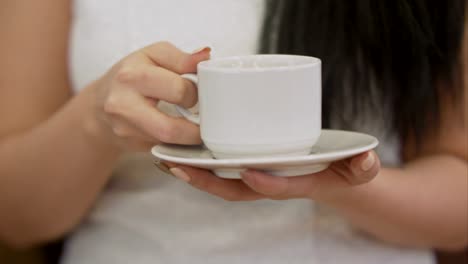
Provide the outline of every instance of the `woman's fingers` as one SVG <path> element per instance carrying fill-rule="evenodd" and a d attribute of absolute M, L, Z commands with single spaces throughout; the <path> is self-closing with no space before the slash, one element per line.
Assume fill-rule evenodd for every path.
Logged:
<path fill-rule="evenodd" d="M 242 179 L 246 185 L 256 192 L 265 195 L 269 197 L 281 197 L 283 196 L 288 197 L 292 195 L 290 188 L 290 182 L 288 178 L 284 177 L 278 177 L 270 175 L 257 171 L 248 170 L 248 171 L 242 173 Z"/>
<path fill-rule="evenodd" d="M 148 134 L 165 143 L 182 144 L 200 144 L 201 142 L 200 131 L 198 126 L 183 118 L 173 117 L 167 115 L 159 111 L 155 108 L 147 105 L 141 105 L 134 108 L 134 111 L 128 111 L 126 114 L 128 119 L 133 121 L 136 125 L 142 129 Z"/>
<path fill-rule="evenodd" d="M 143 141 L 151 142 L 155 145 L 158 141 L 149 135 L 145 133 L 134 125 L 130 123 L 126 120 L 119 116 L 115 115 L 110 117 L 110 122 L 112 125 L 112 132 L 118 137 L 124 139 L 137 138 Z"/>
<path fill-rule="evenodd" d="M 103 119 L 110 132 L 111 139 L 118 143 L 123 142 L 130 148 L 135 145 L 145 148 L 152 143 L 162 142 L 180 144 L 201 144 L 199 127 L 183 118 L 170 117 L 157 109 L 156 103 L 161 100 L 189 108 L 197 103 L 197 89 L 192 82 L 181 77 L 180 74 L 196 72 L 197 64 L 202 61 L 210 58 L 210 48 L 205 48 L 191 54 L 183 52 L 170 43 L 161 42 L 149 46 L 131 54 L 119 62 L 104 76 L 95 82 L 96 91 L 97 119 L 100 123 Z"/>
<path fill-rule="evenodd" d="M 373 179 L 379 171 L 380 165 L 377 155 L 372 152 L 368 152 L 349 159 L 332 164 L 329 168 L 320 172 L 308 175 L 291 177 L 280 177 L 269 175 L 265 173 L 252 170 L 248 170 L 242 173 L 242 180 L 232 180 L 220 178 L 205 170 L 169 163 L 166 164 L 171 168 L 171 173 L 195 187 L 202 190 L 230 201 L 244 201 L 268 198 L 278 200 L 300 198 L 308 198 L 320 201 L 325 201 L 343 193 L 350 189 L 355 185 L 364 183 Z"/>
<path fill-rule="evenodd" d="M 348 160 L 338 162 L 331 165 L 328 169 L 314 174 L 294 177 L 277 177 L 257 171 L 247 171 L 242 174 L 242 180 L 254 191 L 274 199 L 309 198 L 320 200 L 333 195 L 355 185 L 366 183 L 373 179 L 377 174 L 380 169 L 380 163 L 374 152 L 369 152 L 360 155 Z"/>
<path fill-rule="evenodd" d="M 153 63 L 157 65 L 179 74 L 190 73 L 196 72 L 197 64 L 202 61 L 210 59 L 210 53 L 211 49 L 208 47 L 201 49 L 196 52 L 192 54 L 184 52 L 179 49 L 172 44 L 168 42 L 159 42 L 152 45 L 145 47 L 142 51 Z"/>
<path fill-rule="evenodd" d="M 105 110 L 108 114 L 120 116 L 156 140 L 167 143 L 182 144 L 200 144 L 201 142 L 199 127 L 196 125 L 182 118 L 171 117 L 159 111 L 154 105 L 149 103 L 145 98 L 140 95 L 129 90 L 123 90 L 118 93 L 116 93 L 105 103 Z"/>
<path fill-rule="evenodd" d="M 274 176 L 257 171 L 248 171 L 244 173 L 242 179 L 252 190 L 265 195 L 273 199 L 312 198 L 310 199 L 320 200 L 320 197 L 328 196 L 331 192 L 349 185 L 345 180 L 330 169 L 328 169 L 321 172 L 309 175 L 290 177 L 280 177 Z"/>
<path fill-rule="evenodd" d="M 117 79 L 120 84 L 136 89 L 141 94 L 146 97 L 152 98 L 183 106 L 188 108 L 194 106 L 198 100 L 196 87 L 192 82 L 169 70 L 149 64 L 137 66 L 131 65 L 122 67 L 117 74 Z"/>
<path fill-rule="evenodd" d="M 246 201 L 257 200 L 265 197 L 265 196 L 252 190 L 241 181 L 232 179 L 224 179 L 217 176 L 206 170 L 185 166 L 180 166 L 173 164 L 167 164 L 169 165 L 171 173 L 180 179 L 187 182 L 196 188 L 222 198 L 229 201 Z"/>

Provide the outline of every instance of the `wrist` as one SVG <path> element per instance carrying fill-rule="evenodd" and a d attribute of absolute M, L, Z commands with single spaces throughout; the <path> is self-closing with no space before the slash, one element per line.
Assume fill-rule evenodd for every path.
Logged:
<path fill-rule="evenodd" d="M 87 140 L 97 148 L 103 151 L 112 153 L 117 156 L 122 155 L 124 151 L 116 142 L 116 140 L 111 128 L 107 125 L 104 119 L 99 117 L 99 107 L 95 99 L 96 86 L 99 81 L 95 81 L 77 95 L 77 99 L 81 108 L 82 118 L 82 129 Z"/>

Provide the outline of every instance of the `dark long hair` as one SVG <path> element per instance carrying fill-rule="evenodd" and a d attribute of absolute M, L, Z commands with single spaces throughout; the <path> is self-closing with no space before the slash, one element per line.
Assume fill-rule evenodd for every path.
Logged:
<path fill-rule="evenodd" d="M 353 102 L 346 111 L 351 111 L 351 116 L 358 116 L 386 105 L 392 113 L 381 117 L 387 125 L 387 129 L 393 129 L 405 138 L 411 135 L 417 140 L 426 135 L 428 131 L 437 131 L 437 127 L 440 122 L 440 105 L 443 97 L 452 99 L 453 103 L 459 102 L 463 91 L 462 82 L 461 51 L 465 20 L 466 0 L 337 0 L 269 0 L 268 4 L 262 38 L 262 53 L 285 53 L 315 56 L 322 59 L 323 67 L 323 127 L 330 126 L 330 113 L 338 107 Z"/>

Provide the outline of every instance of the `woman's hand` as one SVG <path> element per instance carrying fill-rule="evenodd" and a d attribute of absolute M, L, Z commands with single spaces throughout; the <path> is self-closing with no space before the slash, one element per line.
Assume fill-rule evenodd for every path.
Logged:
<path fill-rule="evenodd" d="M 346 160 L 335 162 L 330 167 L 323 171 L 314 174 L 294 177 L 275 177 L 261 172 L 249 170 L 243 173 L 241 180 L 222 179 L 205 170 L 174 164 L 166 163 L 170 168 L 170 172 L 177 177 L 189 183 L 193 186 L 199 189 L 230 201 L 245 201 L 261 199 L 273 199 L 278 200 L 300 198 L 309 198 L 318 201 L 325 201 L 336 198 L 354 186 L 369 182 L 377 175 L 380 169 L 380 162 L 375 152 L 370 151 Z"/>
<path fill-rule="evenodd" d="M 200 144 L 200 136 L 199 127 L 182 118 L 171 117 L 157 109 L 156 104 L 161 100 L 186 107 L 191 107 L 197 103 L 197 91 L 192 82 L 180 77 L 181 74 L 196 72 L 196 66 L 201 61 L 209 59 L 210 53 L 210 48 L 201 49 L 191 54 L 183 52 L 168 42 L 160 42 L 144 48 L 131 54 L 119 62 L 104 76 L 89 87 L 94 90 L 95 108 L 94 114 L 97 127 L 107 131 L 105 138 L 118 145 L 120 149 L 137 151 L 142 150 L 148 150 L 151 146 L 160 142 L 183 144 Z"/>

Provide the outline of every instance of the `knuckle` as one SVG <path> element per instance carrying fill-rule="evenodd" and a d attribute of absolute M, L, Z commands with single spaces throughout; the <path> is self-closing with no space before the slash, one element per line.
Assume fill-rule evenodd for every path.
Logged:
<path fill-rule="evenodd" d="M 174 45 L 170 42 L 166 40 L 162 41 L 160 41 L 155 44 L 156 47 L 164 49 L 169 49 L 174 48 Z"/>
<path fill-rule="evenodd" d="M 146 83 L 151 79 L 151 75 L 149 71 L 145 70 L 139 70 L 135 75 L 135 81 L 137 82 L 141 82 Z"/>
<path fill-rule="evenodd" d="M 141 71 L 131 66 L 124 66 L 118 70 L 116 74 L 116 79 L 119 83 L 126 84 L 134 83 L 143 79 L 147 76 L 144 75 L 146 75 L 144 71 Z"/>
<path fill-rule="evenodd" d="M 105 112 L 111 114 L 116 114 L 120 113 L 122 107 L 122 102 L 120 96 L 113 94 L 114 95 L 110 95 L 105 101 L 103 107 Z"/>
<path fill-rule="evenodd" d="M 113 133 L 117 136 L 123 138 L 128 138 L 130 136 L 129 131 L 122 126 L 114 126 L 112 129 Z"/>
<path fill-rule="evenodd" d="M 124 66 L 117 71 L 116 76 L 116 80 L 120 83 L 129 83 L 133 81 L 134 79 L 135 74 L 135 70 L 132 68 Z"/>

